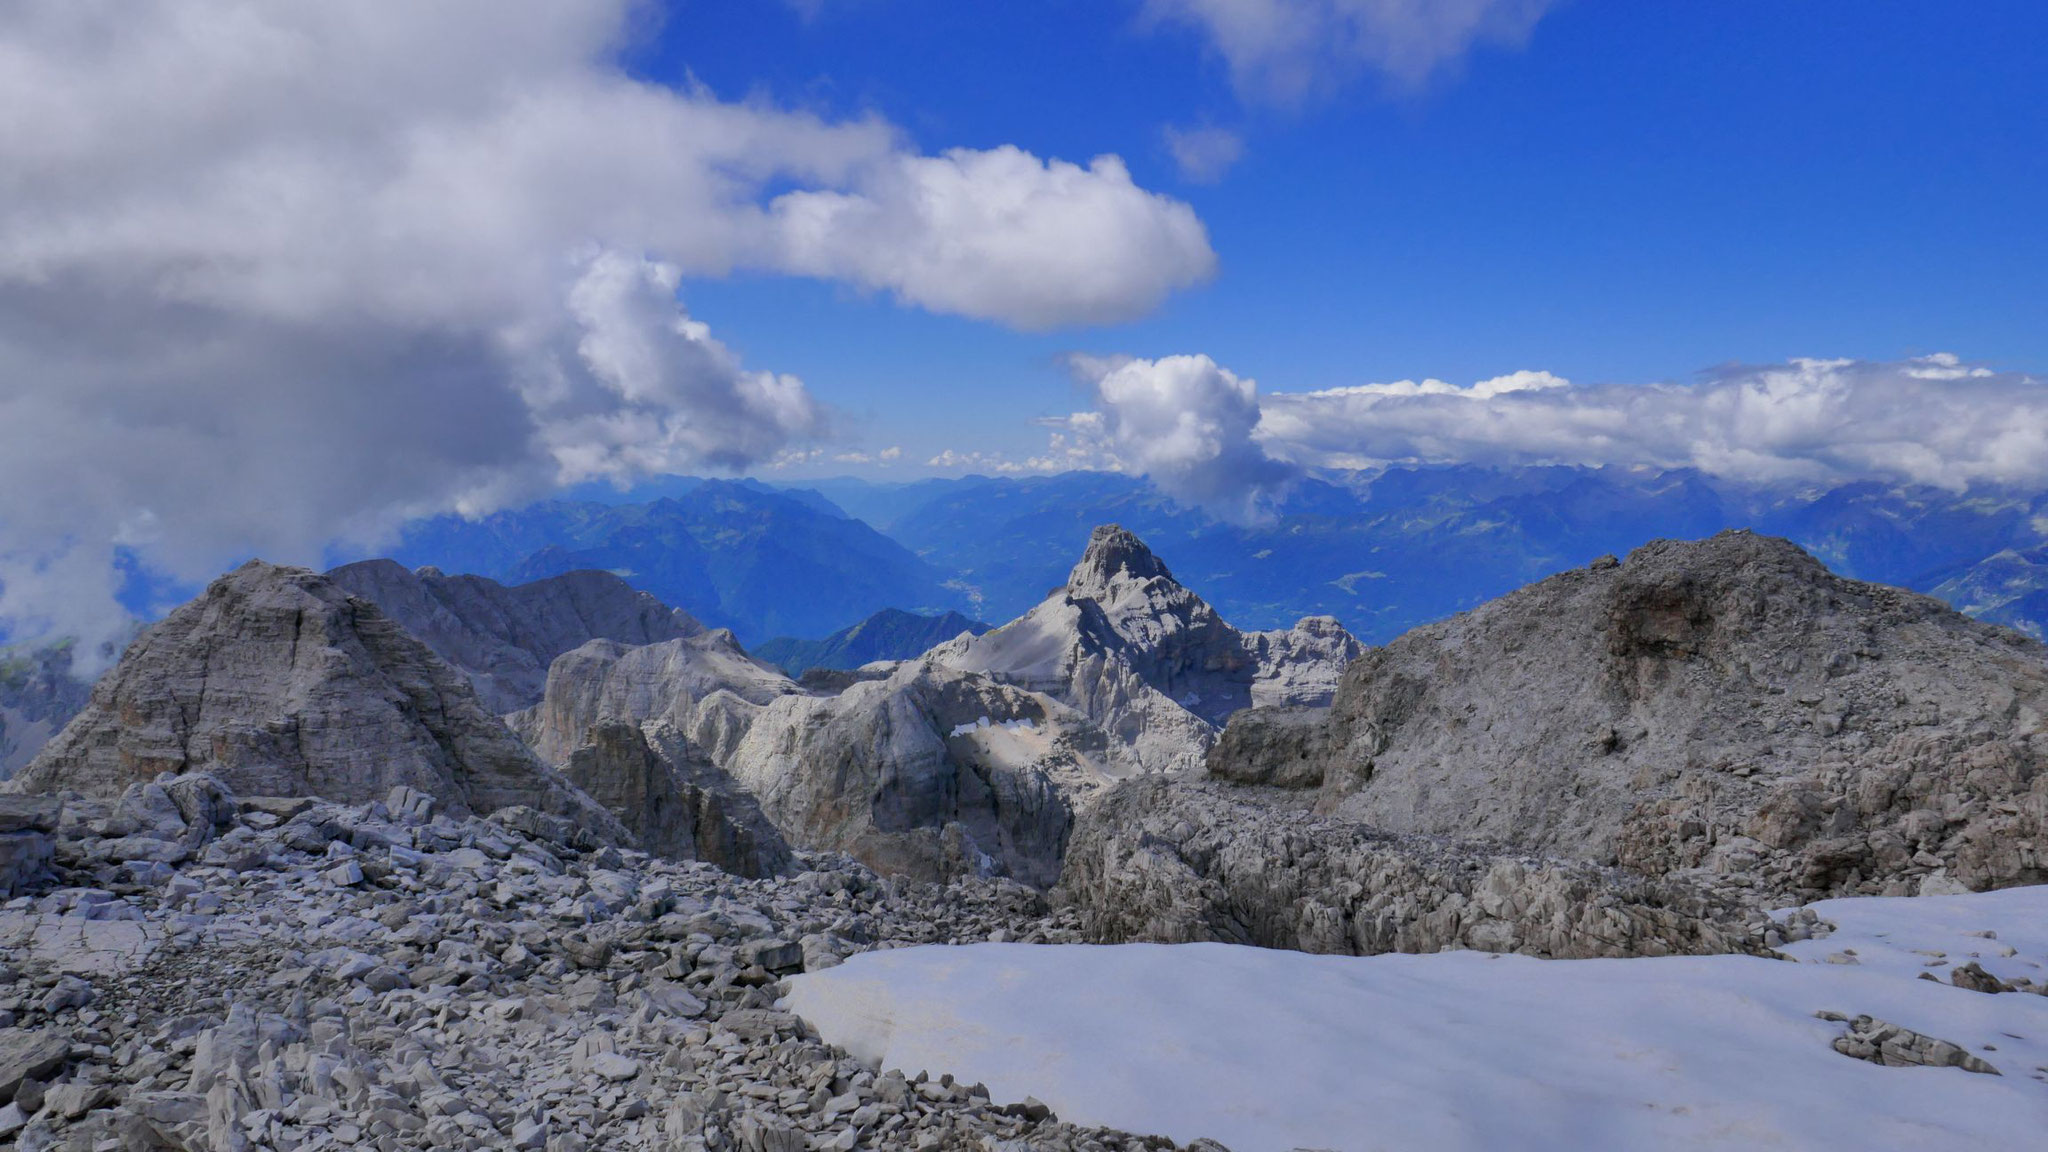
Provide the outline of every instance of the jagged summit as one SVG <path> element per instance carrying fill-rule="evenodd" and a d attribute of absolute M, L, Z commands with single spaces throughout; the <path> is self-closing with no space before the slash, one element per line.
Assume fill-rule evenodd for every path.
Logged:
<path fill-rule="evenodd" d="M 1084 553 L 1069 575 L 1066 590 L 1068 595 L 1077 598 L 1097 598 L 1121 578 L 1137 581 L 1162 580 L 1178 585 L 1170 570 L 1137 535 L 1115 524 L 1106 524 L 1094 528 Z"/>
<path fill-rule="evenodd" d="M 1296 786 L 1319 787 L 1321 809 L 1393 831 L 1479 837 L 1657 872 L 1689 868 L 1751 876 L 1763 888 L 1790 893 L 1906 892 L 2041 881 L 2048 873 L 2018 846 L 2048 831 L 2048 667 L 2040 644 L 1907 591 L 1841 578 L 1789 541 L 1734 530 L 1699 541 L 1664 540 L 1540 582 L 1367 652 L 1342 678 L 1327 725 L 1308 731 L 1254 714 L 1226 740 L 1211 768 L 1232 779 L 1259 780 L 1283 767 Z"/>
<path fill-rule="evenodd" d="M 25 769 L 15 784 L 32 793 L 68 790 L 110 798 L 163 772 L 211 771 L 239 794 L 315 795 L 351 803 L 372 800 L 403 784 L 431 794 L 456 811 L 486 812 L 518 804 L 567 815 L 599 832 L 619 831 L 608 815 L 536 758 L 480 703 L 468 680 L 376 607 L 315 572 L 253 560 L 211 583 L 205 592 L 145 631 L 94 689 L 90 703 Z"/>
<path fill-rule="evenodd" d="M 374 559 L 337 567 L 327 575 L 346 591 L 376 603 L 386 614 L 468 676 L 488 708 L 499 715 L 530 707 L 543 699 L 548 665 L 557 657 L 595 638 L 639 645 L 698 635 L 705 630 L 698 621 L 605 571 L 581 570 L 509 587 L 489 578 L 472 575 L 449 576 L 433 566 L 410 570 L 390 559 Z"/>
<path fill-rule="evenodd" d="M 961 637 L 935 649 L 927 658 L 1049 695 L 1091 717 L 1118 741 L 1126 764 L 1145 770 L 1172 770 L 1197 765 L 1218 729 L 1232 713 L 1257 703 L 1325 704 L 1341 667 L 1360 650 L 1355 641 L 1332 621 L 1319 621 L 1309 629 L 1247 634 L 1232 627 L 1201 597 L 1175 580 L 1166 565 L 1134 534 L 1114 524 L 1096 528 L 1068 583 L 1024 616 L 979 637 Z"/>

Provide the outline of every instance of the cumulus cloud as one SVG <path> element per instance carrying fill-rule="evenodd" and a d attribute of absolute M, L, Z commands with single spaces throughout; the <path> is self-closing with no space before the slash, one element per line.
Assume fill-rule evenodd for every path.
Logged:
<path fill-rule="evenodd" d="M 1215 258 L 1191 209 L 1138 188 L 1114 157 L 1079 167 L 1006 148 L 922 156 L 879 119 L 840 120 L 634 81 L 615 62 L 641 11 L 635 2 L 315 0 L 20 0 L 0 7 L 0 628 L 83 632 L 109 618 L 118 548 L 184 580 L 201 580 L 239 554 L 312 562 L 337 534 L 373 540 L 409 514 L 485 510 L 563 482 L 768 461 L 821 430 L 821 406 L 795 378 L 749 367 L 676 303 L 679 283 L 736 269 L 833 278 L 925 307 L 1028 328 L 1131 317 L 1210 272 Z"/>
<path fill-rule="evenodd" d="M 1240 523 L 1266 519 L 1295 476 L 1295 467 L 1268 455 L 1253 439 L 1261 417 L 1256 381 L 1238 376 L 1205 355 L 1180 355 L 1155 360 L 1075 358 L 1074 368 L 1093 383 L 1098 410 L 1069 417 L 1062 423 L 1071 443 L 1056 439 L 1054 449 L 1068 448 L 1070 456 L 1103 451 L 1112 467 L 1146 476 L 1167 495 Z"/>
<path fill-rule="evenodd" d="M 1549 6 L 1552 0 L 1147 0 L 1146 13 L 1155 21 L 1192 25 L 1202 31 L 1227 63 L 1239 92 L 1249 96 L 1289 103 L 1339 83 L 1362 68 L 1375 71 L 1400 88 L 1416 89 L 1444 70 L 1455 66 L 1476 43 L 1520 45 Z"/>
<path fill-rule="evenodd" d="M 1689 384 L 1575 386 L 1547 373 L 1519 373 L 1463 388 L 1427 381 L 1267 396 L 1257 438 L 1276 457 L 1303 464 L 1357 466 L 1394 461 L 1449 461 L 1507 465 L 1547 463 L 1698 468 L 1710 474 L 1768 485 L 1876 480 L 1961 490 L 1978 484 L 2038 487 L 2048 483 L 2048 389 L 2039 378 L 1966 364 L 1951 354 L 1888 362 L 1816 359 L 1716 370 Z"/>
<path fill-rule="evenodd" d="M 1215 183 L 1243 157 L 1244 141 L 1240 135 L 1230 130 L 1216 127 L 1181 128 L 1169 125 L 1162 131 L 1163 140 L 1183 178 L 1195 183 Z"/>
<path fill-rule="evenodd" d="M 1119 157 L 1098 156 L 1086 168 L 1005 146 L 986 151 L 956 149 L 939 156 L 902 156 L 870 173 L 858 193 L 812 189 L 784 194 L 771 207 L 785 268 L 856 283 L 935 311 L 1006 321 L 1027 328 L 1126 321 L 1152 310 L 1168 293 L 1209 279 L 1216 267 L 1205 229 L 1190 207 L 1137 187 Z"/>

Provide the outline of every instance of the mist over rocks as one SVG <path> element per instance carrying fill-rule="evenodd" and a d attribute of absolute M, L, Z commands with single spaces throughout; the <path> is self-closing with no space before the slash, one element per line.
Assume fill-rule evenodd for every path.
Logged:
<path fill-rule="evenodd" d="M 114 797 L 165 772 L 210 772 L 239 794 L 318 797 L 364 803 L 402 785 L 427 793 L 455 812 L 486 812 L 518 805 L 571 817 L 603 836 L 623 834 L 610 816 L 538 759 L 481 703 L 467 679 L 376 607 L 315 572 L 252 561 L 212 583 L 205 593 L 144 632 L 93 690 L 90 702 L 9 786 L 19 791 Z"/>
<path fill-rule="evenodd" d="M 377 604 L 385 614 L 467 676 L 488 710 L 501 715 L 534 706 L 543 698 L 548 667 L 557 656 L 596 638 L 637 646 L 703 633 L 697 621 L 605 571 L 583 570 L 509 587 L 483 576 L 447 575 L 434 568 L 411 570 L 392 560 L 377 558 L 332 569 L 327 576 L 350 593 Z"/>
<path fill-rule="evenodd" d="M 92 682 L 75 674 L 73 645 L 64 644 L 35 648 L 0 649 L 0 780 L 8 779 L 25 766 L 45 744 L 89 702 Z"/>

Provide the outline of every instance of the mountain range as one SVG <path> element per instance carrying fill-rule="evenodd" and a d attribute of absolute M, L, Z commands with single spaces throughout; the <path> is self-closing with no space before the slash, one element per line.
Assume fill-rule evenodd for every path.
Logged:
<path fill-rule="evenodd" d="M 1980 488 L 1963 492 L 1862 483 L 1798 490 L 1758 488 L 1694 472 L 1618 468 L 1441 466 L 1321 472 L 1295 483 L 1265 521 L 1232 524 L 1175 501 L 1141 478 L 1088 471 L 1028 477 L 971 476 L 890 484 L 847 478 L 781 484 L 678 478 L 636 493 L 547 502 L 474 520 L 444 517 L 413 523 L 390 554 L 402 563 L 522 582 L 583 568 L 603 569 L 751 645 L 813 642 L 847 631 L 881 610 L 999 620 L 1021 615 L 1064 578 L 1064 565 L 1100 523 L 1118 522 L 1175 556 L 1175 566 L 1231 619 L 1251 628 L 1285 627 L 1306 616 L 1332 615 L 1366 643 L 1379 643 L 1548 575 L 1661 538 L 1699 538 L 1734 527 L 1792 539 L 1840 574 L 1928 592 L 2034 635 L 2048 622 L 2048 597 L 2028 595 L 2048 583 L 2037 569 L 2048 549 L 2048 496 Z"/>
<path fill-rule="evenodd" d="M 959 633 L 918 656 L 799 682 L 615 575 L 583 571 L 517 585 L 376 561 L 327 574 L 249 561 L 142 633 L 71 721 L 0 794 L 0 881 L 15 1000 L 0 1038 L 0 1124 L 105 1111 L 91 1146 L 214 1147 L 203 1127 L 288 1135 L 334 1116 L 428 1134 L 420 1146 L 542 1146 L 533 1118 L 477 1116 L 473 1141 L 445 1114 L 452 1075 L 396 1053 L 424 1028 L 466 1070 L 482 1044 L 522 1073 L 540 1036 L 564 1035 L 558 1064 L 632 1112 L 599 1147 L 654 1146 L 621 1084 L 672 1091 L 659 1131 L 692 1147 L 851 1148 L 912 1089 L 852 1060 L 793 1053 L 805 1031 L 777 983 L 906 943 L 1221 943 L 1353 956 L 1412 952 L 1485 981 L 1525 981 L 1542 958 L 1704 957 L 1757 976 L 1801 968 L 1742 959 L 1823 950 L 1836 975 L 1872 960 L 1869 980 L 1795 981 L 1776 1010 L 1825 1068 L 1847 1058 L 1987 1075 L 2037 1062 L 2029 1024 L 2042 982 L 2023 914 L 1988 922 L 1957 907 L 1943 951 L 1880 931 L 1826 944 L 1846 896 L 1978 894 L 2048 880 L 2036 847 L 2048 837 L 2048 648 L 1908 590 L 1844 578 L 1790 541 L 1737 530 L 1604 556 L 1370 648 L 1324 615 L 1279 630 L 1238 628 L 1127 527 L 1097 525 L 1061 583 L 1000 628 Z M 197 1021 L 194 1045 L 154 1049 L 121 1096 L 113 1068 L 38 1079 L 116 1051 L 66 1039 L 72 1018 L 127 1046 Z M 1698 967 L 1587 969 L 1655 979 L 1658 1001 L 1696 999 Z M 734 1097 L 770 1102 L 811 1128 L 753 1119 L 723 1120 Z M 1920 1001 L 1870 1003 L 1893 952 Z M 732 1094 L 675 1088 L 717 1050 Z M 1206 955 L 1248 972 L 1247 949 L 1147 949 L 1148 963 Z M 920 1101 L 989 1098 L 943 1077 L 915 1080 Z M 208 974 L 205 999 L 152 965 L 158 956 Z M 1491 1053 L 1499 1029 L 1477 1018 L 1458 1044 Z M 933 1013 L 917 996 L 888 1012 L 906 1029 Z M 1660 1043 L 1685 1044 L 1699 1026 L 1649 1022 Z M 746 1081 L 741 1064 L 820 1070 Z M 1965 1102 L 1954 1079 L 1913 1081 Z M 1029 1100 L 1002 1115 L 1052 1121 Z M 1050 1147 L 1167 1147 L 1088 1140 Z M 1009 996 L 1014 971 L 980 979 Z"/>

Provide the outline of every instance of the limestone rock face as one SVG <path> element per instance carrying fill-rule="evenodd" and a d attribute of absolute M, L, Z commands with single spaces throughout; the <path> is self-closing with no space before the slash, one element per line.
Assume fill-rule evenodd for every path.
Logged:
<path fill-rule="evenodd" d="M 1119 783 L 1079 817 L 1055 898 L 1077 909 L 1090 940 L 1215 941 L 1325 953 L 1362 955 L 1461 948 L 1562 958 L 1714 953 L 1757 949 L 1765 920 L 1687 883 L 1650 880 L 1580 862 L 1534 858 L 1434 838 L 1394 836 L 1263 800 L 1253 790 L 1148 775 Z"/>
<path fill-rule="evenodd" d="M 1256 707 L 1321 707 L 1330 705 L 1344 669 L 1364 652 L 1364 647 L 1332 616 L 1303 617 L 1292 629 L 1244 633 L 1244 638 L 1257 670 L 1252 687 L 1252 704 Z"/>
<path fill-rule="evenodd" d="M 314 572 L 253 561 L 214 582 L 205 593 L 146 631 L 95 688 L 89 705 L 21 774 L 14 786 L 28 792 L 72 791 L 112 798 L 163 773 L 209 772 L 237 794 L 322 797 L 350 803 L 380 799 L 400 784 L 430 794 L 456 812 L 485 812 L 520 804 L 580 820 L 605 836 L 622 832 L 601 809 L 538 760 L 480 702 L 467 680 L 373 605 Z"/>
<path fill-rule="evenodd" d="M 736 875 L 758 878 L 775 875 L 788 868 L 792 854 L 778 831 L 763 815 L 757 802 L 679 736 L 671 733 L 662 740 L 660 725 L 650 725 L 654 738 L 638 725 L 609 720 L 592 727 L 583 746 L 572 752 L 562 770 L 569 780 L 617 815 L 646 851 L 673 859 L 702 860 Z"/>
<path fill-rule="evenodd" d="M 540 704 L 549 667 L 555 658 L 595 638 L 640 645 L 698 635 L 706 630 L 686 613 L 672 609 L 607 572 L 584 570 L 510 587 L 477 575 L 447 576 L 432 568 L 409 570 L 392 560 L 378 559 L 342 566 L 327 575 L 345 591 L 370 601 L 446 661 L 467 675 L 488 710 L 502 715 Z"/>
<path fill-rule="evenodd" d="M 1699 542 L 1654 541 L 1626 558 L 1554 577 L 1365 653 L 1344 675 L 1314 759 L 1321 760 L 1319 810 L 1396 832 L 1475 837 L 1660 874 L 1691 869 L 1745 880 L 1767 895 L 1801 897 L 1990 887 L 2048 880 L 2040 846 L 2048 844 L 2047 665 L 2038 642 L 1967 618 L 1924 596 L 1836 577 L 1790 542 L 1733 531 Z M 1249 734 L 1211 764 L 1223 778 L 1258 780 L 1275 770 L 1249 753 L 1272 745 Z"/>
<path fill-rule="evenodd" d="M 588 741 L 588 733 L 601 723 L 622 722 L 637 725 L 659 720 L 692 737 L 702 736 L 711 759 L 722 762 L 758 707 L 782 696 L 801 694 L 802 690 L 781 672 L 748 656 L 728 631 L 720 629 L 641 647 L 595 639 L 557 658 L 550 667 L 544 701 L 510 718 L 511 725 L 543 758 L 559 765 Z"/>
<path fill-rule="evenodd" d="M 1164 563 L 1132 533 L 1109 524 L 1097 529 L 1066 585 L 1020 619 L 979 637 L 961 637 L 932 651 L 932 660 L 1048 695 L 1082 712 L 1111 734 L 1117 757 L 1139 770 L 1168 771 L 1194 768 L 1229 715 L 1258 701 L 1292 704 L 1324 703 L 1343 663 L 1359 651 L 1355 641 L 1333 620 L 1316 617 L 1289 631 L 1245 634 L 1230 626 L 1200 597 L 1176 581 Z"/>
<path fill-rule="evenodd" d="M 764 707 L 724 765 L 793 842 L 807 849 L 844 851 L 879 871 L 928 880 L 970 875 L 1004 875 L 1043 887 L 1056 879 L 1071 817 L 1072 801 L 1105 782 L 1105 738 L 1087 719 L 1042 696 L 928 661 L 902 664 L 885 680 L 856 683 L 835 697 L 785 696 Z"/>

